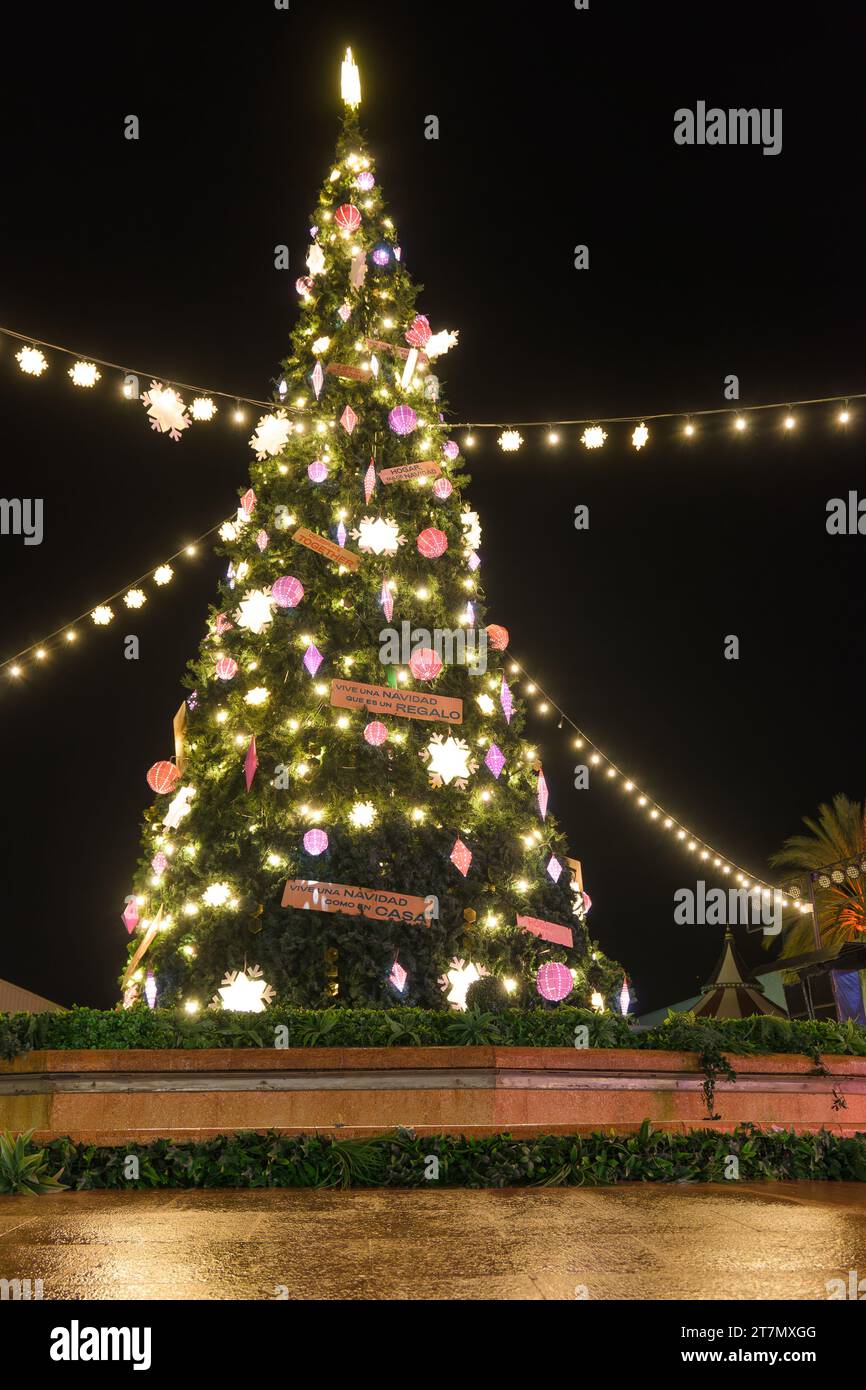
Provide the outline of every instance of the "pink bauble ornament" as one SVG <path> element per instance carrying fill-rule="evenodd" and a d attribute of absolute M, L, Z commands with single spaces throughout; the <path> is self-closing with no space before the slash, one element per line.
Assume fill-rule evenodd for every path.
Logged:
<path fill-rule="evenodd" d="M 592 901 L 589 895 L 585 891 L 582 895 L 583 904 L 585 912 L 589 912 L 592 906 Z"/>
<path fill-rule="evenodd" d="M 303 842 L 306 852 L 313 856 L 319 856 L 327 850 L 329 844 L 329 840 L 326 833 L 318 829 L 314 829 L 307 832 L 304 837 Z"/>
<path fill-rule="evenodd" d="M 443 447 L 443 452 L 446 457 L 447 458 L 452 461 L 456 460 L 460 452 L 458 444 L 454 441 L 447 441 Z"/>
<path fill-rule="evenodd" d="M 367 192 L 371 190 L 375 185 L 376 181 L 374 175 L 367 171 L 363 171 L 356 177 L 356 186 L 361 190 Z"/>
<path fill-rule="evenodd" d="M 284 576 L 275 581 L 271 591 L 273 600 L 278 607 L 288 609 L 297 607 L 303 599 L 305 591 L 299 580 L 291 576 Z"/>
<path fill-rule="evenodd" d="M 438 558 L 448 550 L 448 538 L 442 531 L 435 528 L 428 528 L 418 535 L 417 542 L 417 547 L 422 556 L 429 559 Z"/>
<path fill-rule="evenodd" d="M 447 500 L 452 494 L 453 490 L 453 486 L 449 479 L 442 477 L 434 482 L 433 491 L 434 495 L 440 500 Z"/>
<path fill-rule="evenodd" d="M 315 483 L 322 483 L 328 476 L 328 471 L 327 466 L 321 461 L 317 460 L 310 464 L 307 471 L 310 479 Z"/>
<path fill-rule="evenodd" d="M 161 761 L 153 765 L 147 774 L 147 782 L 152 791 L 160 795 L 165 795 L 174 790 L 180 778 L 180 772 L 174 764 L 166 761 Z"/>
<path fill-rule="evenodd" d="M 160 850 L 153 858 L 150 865 L 156 874 L 162 874 L 167 867 L 168 863 L 167 856 Z"/>
<path fill-rule="evenodd" d="M 236 677 L 238 670 L 237 662 L 233 659 L 228 657 L 223 657 L 218 660 L 216 664 L 216 672 L 217 678 L 223 681 L 228 681 L 232 680 Z"/>
<path fill-rule="evenodd" d="M 443 663 L 440 657 L 433 649 L 421 648 L 412 653 L 409 663 L 410 669 L 415 679 L 426 682 L 435 679 L 441 672 L 443 668 Z"/>
<path fill-rule="evenodd" d="M 510 641 L 510 635 L 507 629 L 500 625 L 493 624 L 486 628 L 487 639 L 492 649 L 501 651 L 507 649 Z"/>
<path fill-rule="evenodd" d="M 385 743 L 388 739 L 389 735 L 387 728 L 379 721 L 374 721 L 367 725 L 364 731 L 364 738 L 371 746 L 378 747 Z"/>
<path fill-rule="evenodd" d="M 560 963 L 546 963 L 540 967 L 536 979 L 537 992 L 548 1001 L 555 1002 L 563 1000 L 572 992 L 574 985 L 572 976 L 567 967 Z"/>
<path fill-rule="evenodd" d="M 361 214 L 357 207 L 351 204 L 345 204 L 338 208 L 334 216 L 335 223 L 339 229 L 349 232 L 355 231 L 361 226 Z"/>
<path fill-rule="evenodd" d="M 301 277 L 296 280 L 296 290 L 299 295 L 303 297 L 309 297 L 312 292 L 314 284 L 313 280 L 310 276 Z"/>
<path fill-rule="evenodd" d="M 417 427 L 417 414 L 410 406 L 400 405 L 391 410 L 388 417 L 389 427 L 396 435 L 403 436 L 411 434 Z"/>

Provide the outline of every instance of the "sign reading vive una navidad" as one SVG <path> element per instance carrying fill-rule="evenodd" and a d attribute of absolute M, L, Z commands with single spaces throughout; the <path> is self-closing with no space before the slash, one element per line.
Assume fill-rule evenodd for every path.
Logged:
<path fill-rule="evenodd" d="M 438 903 L 435 897 L 422 898 L 388 890 L 378 890 L 325 882 L 295 879 L 287 882 L 281 907 L 358 916 L 373 921 L 430 926 L 433 917 L 438 917 Z"/>

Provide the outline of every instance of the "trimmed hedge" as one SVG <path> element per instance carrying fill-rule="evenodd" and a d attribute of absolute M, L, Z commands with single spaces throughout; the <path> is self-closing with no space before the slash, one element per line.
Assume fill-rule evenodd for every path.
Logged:
<path fill-rule="evenodd" d="M 574 1047 L 576 1028 L 586 1025 L 591 1047 L 695 1051 L 703 1055 L 763 1053 L 802 1053 L 819 1063 L 821 1054 L 866 1056 L 866 1029 L 850 1023 L 796 1021 L 764 1016 L 741 1020 L 701 1020 L 687 1014 L 671 1014 L 663 1026 L 641 1031 L 622 1018 L 563 1005 L 523 1010 L 510 1008 L 494 1014 L 471 1009 L 464 1013 L 398 1007 L 389 1010 L 335 1008 L 321 1012 L 279 1007 L 257 1016 L 209 1011 L 192 1017 L 175 1010 L 153 1010 L 141 1005 L 128 1010 L 103 1011 L 80 1007 L 54 1014 L 0 1014 L 0 1058 L 10 1060 L 33 1049 L 186 1049 L 274 1047 L 277 1028 L 287 1029 L 287 1046 L 371 1047 L 494 1044 L 506 1046 Z"/>
<path fill-rule="evenodd" d="M 47 1165 L 70 1190 L 210 1188 L 494 1188 L 539 1186 L 596 1186 L 628 1181 L 665 1182 L 703 1182 L 731 1180 L 731 1155 L 739 1161 L 739 1181 L 835 1180 L 866 1181 L 866 1135 L 843 1139 L 826 1131 L 798 1135 L 789 1131 L 762 1132 L 750 1125 L 728 1134 L 702 1130 L 681 1134 L 654 1132 L 647 1120 L 633 1136 L 596 1133 L 586 1136 L 540 1136 L 526 1141 L 503 1134 L 478 1139 L 446 1135 L 417 1138 L 407 1129 L 365 1140 L 243 1133 L 188 1144 L 162 1140 L 143 1146 L 96 1147 L 61 1138 L 45 1146 Z M 126 1177 L 133 1154 L 139 1161 L 139 1178 Z M 436 1171 L 429 1159 L 438 1159 L 438 1177 L 428 1176 Z"/>

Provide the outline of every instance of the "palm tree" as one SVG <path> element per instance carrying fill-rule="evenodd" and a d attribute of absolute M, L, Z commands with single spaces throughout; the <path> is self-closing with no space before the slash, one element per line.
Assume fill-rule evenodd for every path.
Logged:
<path fill-rule="evenodd" d="M 802 821 L 810 833 L 791 836 L 770 861 L 773 866 L 794 869 L 802 874 L 849 860 L 855 863 L 866 856 L 866 807 L 840 794 L 833 798 L 832 805 L 821 804 L 816 821 L 805 816 Z M 819 932 L 824 947 L 839 947 L 866 932 L 866 875 L 862 870 L 856 878 L 842 872 L 839 883 L 831 877 L 828 886 L 815 885 Z M 790 958 L 814 950 L 814 934 L 810 914 L 801 916 L 785 930 L 779 959 Z"/>

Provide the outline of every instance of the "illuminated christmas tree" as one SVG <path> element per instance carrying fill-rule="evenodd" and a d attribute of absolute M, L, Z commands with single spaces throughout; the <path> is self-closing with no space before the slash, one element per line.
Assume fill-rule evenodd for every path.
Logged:
<path fill-rule="evenodd" d="M 274 409 L 255 427 L 250 484 L 221 536 L 229 567 L 176 722 L 176 760 L 154 765 L 148 779 L 157 797 L 146 817 L 142 863 L 125 919 L 134 938 L 123 986 L 127 1004 L 144 994 L 159 1004 L 261 1009 L 270 1003 L 462 1005 L 467 985 L 485 975 L 500 980 L 515 1002 L 539 1002 L 535 974 L 549 966 L 539 982 L 547 997 L 587 1004 L 622 976 L 589 940 L 580 874 L 550 813 L 544 773 L 525 738 L 504 626 L 488 623 L 481 578 L 481 526 L 468 501 L 459 448 L 444 423 L 437 362 L 458 340 L 417 313 L 414 288 L 357 119 L 361 85 L 349 54 L 343 68 L 345 116 L 337 151 L 312 218 L 306 274 L 297 281 L 301 309 Z"/>

